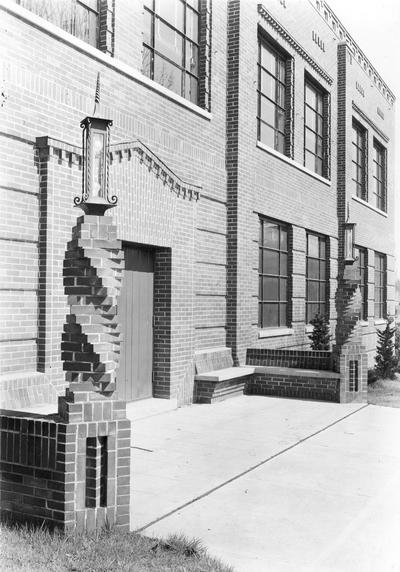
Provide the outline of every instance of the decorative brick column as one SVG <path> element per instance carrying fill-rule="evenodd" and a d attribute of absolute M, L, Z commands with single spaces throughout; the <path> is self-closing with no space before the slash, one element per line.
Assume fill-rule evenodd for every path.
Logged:
<path fill-rule="evenodd" d="M 117 318 L 117 297 L 120 290 L 123 266 L 123 257 L 121 241 L 116 240 L 116 229 L 109 216 L 99 216 L 87 215 L 79 218 L 77 225 L 73 230 L 73 238 L 68 244 L 64 264 L 64 287 L 70 307 L 70 313 L 65 324 L 62 339 L 62 358 L 67 380 L 72 391 L 75 383 L 90 382 L 93 390 L 111 394 L 115 389 L 115 381 L 116 369 L 119 358 L 120 333 Z"/>
<path fill-rule="evenodd" d="M 336 305 L 338 318 L 336 330 L 336 345 L 333 351 L 336 369 L 340 372 L 340 402 L 366 401 L 367 394 L 368 361 L 366 349 L 362 344 L 361 327 L 359 321 L 361 306 L 360 280 L 354 263 L 344 265 L 338 283 L 336 298 Z"/>
<path fill-rule="evenodd" d="M 0 412 L 1 445 L 0 452 L 0 516 L 11 520 L 41 524 L 70 531 L 89 532 L 108 525 L 129 531 L 130 499 L 130 460 L 131 430 L 130 421 L 126 417 L 126 404 L 118 399 L 115 390 L 115 379 L 119 356 L 120 337 L 117 312 L 117 302 L 124 263 L 120 241 L 116 240 L 116 228 L 109 216 L 104 216 L 105 206 L 99 201 L 86 204 L 83 210 L 101 213 L 81 216 L 73 230 L 72 239 L 68 244 L 64 264 L 64 287 L 70 307 L 62 337 L 62 358 L 69 386 L 59 401 L 58 415 L 41 415 L 4 411 Z"/>
<path fill-rule="evenodd" d="M 74 511 L 70 525 L 80 531 L 101 528 L 106 522 L 129 530 L 130 478 L 130 451 L 131 437 L 130 422 L 126 417 L 126 403 L 118 400 L 115 391 L 115 379 L 119 356 L 120 334 L 117 316 L 117 298 L 120 288 L 124 263 L 121 242 L 116 239 L 117 230 L 109 216 L 86 215 L 79 218 L 71 240 L 68 244 L 64 265 L 64 286 L 70 308 L 64 328 L 62 347 L 62 357 L 69 387 L 65 396 L 59 398 L 59 414 L 67 425 L 66 432 L 71 435 L 67 450 L 66 475 L 75 485 Z"/>

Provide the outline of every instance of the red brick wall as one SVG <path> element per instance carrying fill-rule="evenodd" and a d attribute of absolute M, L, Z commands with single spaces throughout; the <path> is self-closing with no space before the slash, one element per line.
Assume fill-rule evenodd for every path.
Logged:
<path fill-rule="evenodd" d="M 197 113 L 177 97 L 170 98 L 142 83 L 137 72 L 141 65 L 141 28 L 138 24 L 143 10 L 142 2 L 116 2 L 115 17 L 115 69 L 112 59 L 99 55 L 72 38 L 64 42 L 29 23 L 30 17 L 20 19 L 2 11 L 2 24 L 7 44 L 7 61 L 5 77 L 7 87 L 5 137 L 1 151 L 7 159 L 4 183 L 15 211 L 15 196 L 26 190 L 34 203 L 29 224 L 35 228 L 31 243 L 19 243 L 26 234 L 26 229 L 14 232 L 8 222 L 2 233 L 4 238 L 12 238 L 12 252 L 20 264 L 26 263 L 21 274 L 22 286 L 13 272 L 4 286 L 10 289 L 9 296 L 20 297 L 16 289 L 22 287 L 30 309 L 23 319 L 31 324 L 23 330 L 30 340 L 0 342 L 1 356 L 8 368 L 24 375 L 37 369 L 62 388 L 63 378 L 59 355 L 61 328 L 67 309 L 61 281 L 62 258 L 76 214 L 71 200 L 80 193 L 81 173 L 74 146 L 80 146 L 79 120 L 92 112 L 97 73 L 101 72 L 101 114 L 113 119 L 112 143 L 140 138 L 181 179 L 202 185 L 202 215 L 197 218 L 195 202 L 164 189 L 155 175 L 136 165 L 135 173 L 123 172 L 114 187 L 122 205 L 115 210 L 122 240 L 171 249 L 171 366 L 164 379 L 172 384 L 168 392 L 186 402 L 192 399 L 194 346 L 225 345 L 225 291 L 221 287 L 216 298 L 209 285 L 224 280 L 225 260 L 226 189 L 224 160 L 225 98 L 226 6 L 218 2 L 213 9 L 213 78 L 211 82 L 211 97 L 215 110 L 212 115 Z M 66 145 L 51 144 L 49 151 L 43 149 L 40 167 L 32 146 L 37 136 L 48 136 L 66 142 Z M 18 302 L 16 309 L 5 308 L 6 335 L 10 335 L 10 325 L 23 310 Z M 164 218 L 164 233 L 161 237 L 160 216 Z M 125 72 L 124 63 L 134 70 Z M 31 60 L 36 62 L 33 74 Z M 43 53 L 52 55 L 44 60 Z M 25 139 L 15 141 L 13 136 Z M 38 200 L 40 190 L 40 216 Z"/>
<path fill-rule="evenodd" d="M 0 366 L 3 376 L 43 373 L 60 391 L 64 384 L 59 358 L 59 338 L 66 308 L 61 282 L 62 258 L 76 214 L 71 199 L 80 192 L 81 174 L 79 164 L 80 120 L 92 112 L 97 74 L 101 73 L 101 114 L 113 120 L 112 144 L 140 139 L 181 180 L 202 186 L 199 201 L 170 194 L 142 164 L 130 168 L 125 156 L 113 185 L 122 205 L 114 210 L 122 240 L 159 247 L 161 257 L 170 253 L 170 315 L 159 332 L 170 332 L 170 341 L 159 352 L 168 352 L 168 370 L 162 378 L 163 367 L 156 357 L 157 388 L 165 395 L 178 395 L 181 402 L 191 401 L 193 357 L 195 350 L 229 345 L 237 362 L 244 363 L 246 348 L 307 348 L 309 343 L 305 328 L 305 255 L 307 230 L 327 235 L 330 249 L 329 279 L 331 332 L 337 319 L 334 298 L 337 282 L 338 216 L 343 217 L 345 203 L 350 199 L 352 221 L 357 223 L 357 244 L 369 248 L 369 265 L 373 264 L 373 250 L 387 253 L 389 310 L 393 311 L 393 254 L 392 235 L 393 182 L 389 176 L 389 212 L 386 218 L 349 198 L 344 189 L 338 204 L 337 171 L 348 164 L 350 147 L 338 157 L 338 140 L 350 140 L 352 101 L 389 137 L 388 158 L 391 162 L 393 110 L 359 64 L 347 58 L 344 132 L 338 133 L 338 88 L 337 37 L 311 3 L 265 1 L 270 16 L 263 15 L 252 0 L 212 2 L 210 114 L 199 110 L 140 75 L 143 7 L 141 0 L 117 0 L 114 13 L 114 60 L 16 7 L 15 14 L 1 7 L 1 30 L 4 78 L 3 120 L 0 138 L 0 190 L 6 215 L 1 219 L 0 235 L 5 268 L 1 311 Z M 259 26 L 294 57 L 294 103 L 293 164 L 257 145 L 257 31 Z M 258 291 L 258 235 L 260 214 L 289 224 L 292 228 L 292 302 L 290 331 L 277 336 L 259 332 L 257 321 Z M 303 170 L 304 102 L 304 74 L 307 70 L 331 95 L 331 182 L 322 181 Z M 364 328 L 366 345 L 372 350 L 375 343 L 373 312 L 373 269 L 370 265 L 369 324 Z M 40 164 L 34 141 L 41 136 L 62 140 L 65 144 L 52 143 L 48 158 L 45 144 Z M 384 111 L 384 119 L 377 115 L 377 107 Z M 365 97 L 354 86 L 363 85 Z M 348 180 L 342 180 L 342 189 L 348 188 Z"/>

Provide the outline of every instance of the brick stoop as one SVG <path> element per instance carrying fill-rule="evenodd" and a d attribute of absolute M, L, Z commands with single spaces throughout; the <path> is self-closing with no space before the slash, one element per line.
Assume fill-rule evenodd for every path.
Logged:
<path fill-rule="evenodd" d="M 291 398 L 312 399 L 325 401 L 340 402 L 340 374 L 336 372 L 300 369 L 292 368 L 268 366 L 259 366 L 255 368 L 255 372 L 250 381 L 246 387 L 246 394 L 286 397 Z"/>

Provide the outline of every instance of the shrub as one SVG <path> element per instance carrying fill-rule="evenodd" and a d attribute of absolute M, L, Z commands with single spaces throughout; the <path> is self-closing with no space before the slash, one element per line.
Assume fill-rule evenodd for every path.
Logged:
<path fill-rule="evenodd" d="M 376 373 L 375 369 L 371 368 L 372 369 L 368 369 L 368 385 L 374 383 L 376 380 L 377 382 L 378 377 Z"/>
<path fill-rule="evenodd" d="M 385 378 L 394 379 L 398 364 L 395 352 L 394 342 L 393 339 L 395 335 L 395 329 L 392 325 L 393 320 L 388 320 L 388 321 L 384 330 L 377 330 L 378 339 L 377 346 L 377 350 L 375 358 L 375 373 L 380 378 Z"/>
<path fill-rule="evenodd" d="M 330 342 L 329 323 L 325 315 L 320 314 L 316 314 L 314 318 L 309 322 L 313 327 L 312 333 L 308 336 L 311 341 L 311 350 L 330 350 Z"/>
<path fill-rule="evenodd" d="M 396 367 L 396 371 L 400 371 L 400 328 L 399 324 L 396 324 L 395 329 L 395 343 L 394 341 L 395 349 Z"/>

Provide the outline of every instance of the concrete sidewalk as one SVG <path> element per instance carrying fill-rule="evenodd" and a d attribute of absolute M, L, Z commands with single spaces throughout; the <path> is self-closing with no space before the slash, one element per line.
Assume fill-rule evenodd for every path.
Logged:
<path fill-rule="evenodd" d="M 132 504 L 131 524 L 133 529 L 140 529 L 148 536 L 180 532 L 202 539 L 212 554 L 231 564 L 239 571 L 338 571 L 383 572 L 400 570 L 400 555 L 398 549 L 400 534 L 400 410 L 356 404 L 337 404 L 248 396 L 243 396 L 210 406 L 197 405 L 134 421 Z"/>

